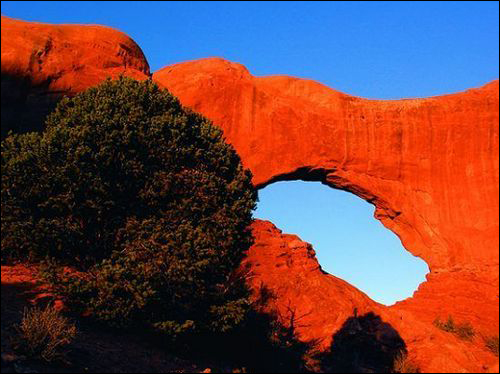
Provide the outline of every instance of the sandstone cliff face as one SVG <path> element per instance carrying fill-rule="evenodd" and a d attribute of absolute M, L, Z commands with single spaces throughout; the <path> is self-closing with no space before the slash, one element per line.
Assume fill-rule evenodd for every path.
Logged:
<path fill-rule="evenodd" d="M 425 99 L 386 101 L 361 99 L 341 93 L 312 81 L 280 76 L 259 78 L 253 77 L 244 66 L 219 59 L 206 59 L 166 67 L 153 75 L 153 79 L 179 97 L 184 104 L 204 114 L 224 130 L 227 140 L 235 146 L 245 165 L 253 171 L 255 184 L 259 187 L 281 180 L 301 179 L 318 181 L 353 193 L 375 205 L 377 218 L 400 237 L 405 248 L 428 263 L 432 272 L 413 297 L 390 307 L 379 305 L 351 285 L 321 271 L 311 246 L 292 235 L 283 234 L 271 224 L 258 221 L 253 226 L 256 242 L 246 261 L 252 271 L 251 284 L 256 291 L 264 284 L 278 297 L 268 305 L 286 319 L 291 309 L 300 317 L 299 332 L 303 339 L 321 339 L 324 349 L 329 345 L 332 336 L 353 313 L 375 313 L 397 330 L 424 371 L 437 372 L 484 371 L 498 370 L 498 359 L 485 350 L 480 338 L 474 343 L 464 342 L 433 327 L 432 320 L 452 315 L 456 320 L 469 322 L 484 335 L 498 335 L 499 179 L 498 137 L 499 105 L 498 81 L 463 93 Z M 71 95 L 98 83 L 107 77 L 123 74 L 142 80 L 149 75 L 148 65 L 140 49 L 130 38 L 115 30 L 97 26 L 48 25 L 18 21 L 2 17 L 2 134 L 9 129 L 24 131 L 39 128 L 42 118 L 63 94 Z"/>
<path fill-rule="evenodd" d="M 21 21 L 1 16 L 1 69 L 2 83 L 1 88 L 2 104 L 1 108 L 2 136 L 10 129 L 19 132 L 40 129 L 46 115 L 63 95 L 73 95 L 91 86 L 98 84 L 108 77 L 116 77 L 121 74 L 144 80 L 149 74 L 149 66 L 139 46 L 131 39 L 121 32 L 101 26 L 65 25 L 53 25 Z"/>

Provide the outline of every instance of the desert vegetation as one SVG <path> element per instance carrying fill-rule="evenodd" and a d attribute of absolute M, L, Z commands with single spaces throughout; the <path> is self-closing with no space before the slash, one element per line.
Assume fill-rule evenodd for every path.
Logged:
<path fill-rule="evenodd" d="M 397 373 L 419 373 L 421 372 L 419 367 L 409 358 L 407 353 L 405 352 L 400 352 L 396 357 L 394 361 L 394 365 L 393 370 L 392 372 Z"/>
<path fill-rule="evenodd" d="M 485 341 L 486 348 L 498 357 L 499 355 L 499 336 L 489 336 L 491 337 L 487 337 L 484 339 Z"/>
<path fill-rule="evenodd" d="M 241 370 L 282 372 L 305 371 L 304 357 L 313 345 L 300 342 L 296 335 L 293 312 L 288 319 L 262 312 L 263 298 L 252 301 L 245 285 L 246 274 L 238 268 L 253 239 L 249 229 L 257 197 L 249 171 L 244 169 L 236 152 L 224 141 L 223 134 L 205 118 L 183 107 L 176 98 L 150 81 L 139 82 L 125 77 L 115 81 L 109 80 L 72 98 L 63 99 L 47 119 L 44 132 L 19 135 L 12 134 L 2 141 L 2 263 L 28 262 L 39 263 L 39 273 L 75 318 L 85 318 L 113 329 L 151 331 L 168 350 L 181 354 L 229 361 Z M 74 326 L 53 309 L 27 311 L 20 326 L 25 350 L 46 360 L 54 359 L 75 334 Z"/>
<path fill-rule="evenodd" d="M 49 305 L 44 309 L 37 308 L 25 309 L 22 320 L 17 328 L 18 334 L 16 341 L 17 349 L 23 354 L 33 359 L 41 359 L 50 362 L 64 358 L 67 348 L 71 343 L 77 334 L 77 330 L 74 324 L 65 317 L 60 314 L 56 309 Z"/>
<path fill-rule="evenodd" d="M 468 341 L 472 341 L 476 335 L 475 329 L 473 327 L 470 323 L 456 323 L 452 316 L 449 316 L 447 320 L 443 322 L 443 321 L 438 318 L 434 321 L 434 325 L 441 330 L 450 333 L 454 334 L 460 339 Z"/>
<path fill-rule="evenodd" d="M 235 271 L 251 243 L 250 224 L 256 199 L 250 172 L 244 169 L 237 154 L 223 139 L 222 132 L 201 116 L 182 107 L 177 99 L 150 81 L 140 82 L 124 77 L 114 81 L 109 80 L 71 99 L 63 99 L 47 120 L 45 129 L 41 134 L 11 135 L 2 142 L 2 261 L 21 259 L 50 260 L 50 279 L 57 291 L 76 312 L 86 311 L 96 319 L 120 326 L 143 324 L 172 336 L 190 332 L 227 330 L 241 322 L 248 307 L 246 291 Z M 57 276 L 64 264 L 79 272 L 80 276 Z"/>

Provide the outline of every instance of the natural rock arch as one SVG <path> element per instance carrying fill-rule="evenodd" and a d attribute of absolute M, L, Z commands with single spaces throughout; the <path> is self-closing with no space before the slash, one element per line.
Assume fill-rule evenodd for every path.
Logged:
<path fill-rule="evenodd" d="M 255 185 L 262 186 L 274 181 L 293 178 L 315 180 L 352 192 L 377 206 L 377 218 L 401 237 L 406 248 L 427 261 L 434 272 L 463 269 L 465 260 L 468 267 L 498 266 L 498 104 L 498 81 L 464 93 L 424 99 L 386 101 L 361 99 L 340 93 L 315 82 L 287 77 L 254 78 L 243 66 L 219 59 L 206 59 L 167 67 L 154 74 L 153 79 L 171 90 L 186 105 L 206 115 L 224 129 L 227 139 L 236 147 L 245 163 L 254 173 Z M 484 248 L 478 253 L 476 244 L 480 242 Z"/>
<path fill-rule="evenodd" d="M 292 302 L 304 316 L 305 324 L 299 331 L 303 338 L 324 338 L 324 346 L 328 346 L 330 337 L 356 309 L 361 313 L 375 313 L 391 324 L 408 344 L 409 351 L 427 372 L 449 372 L 498 370 L 498 359 L 486 351 L 480 341 L 474 344 L 464 343 L 434 328 L 432 324 L 434 317 L 452 315 L 457 319 L 471 322 L 481 333 L 498 335 L 499 317 L 498 293 L 499 203 L 499 92 L 498 81 L 463 93 L 424 99 L 385 101 L 356 98 L 311 81 L 281 76 L 256 78 L 241 65 L 220 59 L 204 59 L 167 67 L 153 74 L 153 79 L 179 97 L 183 103 L 213 120 L 240 154 L 245 165 L 253 171 L 256 187 L 287 178 L 309 178 L 349 191 L 375 204 L 377 218 L 401 238 L 404 246 L 429 264 L 432 273 L 412 298 L 388 308 L 375 303 L 358 290 L 340 279 L 320 273 L 312 247 L 295 236 L 282 233 L 270 223 L 258 221 L 253 225 L 256 241 L 247 260 L 256 274 L 252 281 L 256 288 L 264 281 L 279 296 L 274 308 L 285 312 Z M 20 131 L 39 127 L 43 114 L 64 94 L 71 95 L 98 83 L 107 77 L 124 74 L 145 80 L 149 75 L 149 67 L 139 47 L 123 33 L 104 27 L 51 25 L 13 20 L 2 16 L 2 135 L 11 120 L 23 119 Z M 286 276 L 279 276 L 284 269 Z"/>
<path fill-rule="evenodd" d="M 435 318 L 451 315 L 459 320 L 468 321 L 484 334 L 498 334 L 498 117 L 498 81 L 463 93 L 430 98 L 388 101 L 363 99 L 343 94 L 315 82 L 288 77 L 254 77 L 241 65 L 220 59 L 205 59 L 166 67 L 153 74 L 153 79 L 174 93 L 186 105 L 207 116 L 223 129 L 227 138 L 239 152 L 246 166 L 253 170 L 255 186 L 260 187 L 279 180 L 301 179 L 318 181 L 353 193 L 376 205 L 376 218 L 401 238 L 404 247 L 427 262 L 431 272 L 414 296 L 389 308 L 383 308 L 349 285 L 334 277 L 328 279 L 311 276 L 316 265 L 312 249 L 292 236 L 284 235 L 269 223 L 257 222 L 254 226 L 257 250 L 250 252 L 249 261 L 259 274 L 253 281 L 256 288 L 260 281 L 271 287 L 283 302 L 293 302 L 304 316 L 307 327 L 300 330 L 304 338 L 323 338 L 327 342 L 331 331 L 355 309 L 365 312 L 375 311 L 398 328 L 412 350 L 427 357 L 422 365 L 429 371 L 480 370 L 470 347 L 446 349 L 450 346 L 437 338 L 432 323 Z M 292 282 L 284 279 L 274 265 L 285 256 L 290 256 L 288 274 L 296 274 L 307 268 L 307 277 L 299 277 Z M 276 309 L 286 312 L 282 305 L 275 305 Z M 315 299 L 311 278 L 317 290 Z M 313 307 L 315 311 L 304 309 L 304 305 Z M 273 265 L 263 271 L 266 263 Z M 282 253 L 284 247 L 291 251 Z"/>

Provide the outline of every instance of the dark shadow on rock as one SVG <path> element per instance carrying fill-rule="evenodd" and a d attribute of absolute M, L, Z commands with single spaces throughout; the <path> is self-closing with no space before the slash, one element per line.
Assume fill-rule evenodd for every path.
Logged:
<path fill-rule="evenodd" d="M 51 80 L 50 77 L 46 80 L 36 84 L 32 82 L 30 78 L 26 76 L 2 73 L 1 78 L 1 137 L 4 138 L 10 130 L 15 133 L 24 133 L 34 131 L 39 131 L 43 129 L 46 116 L 53 110 L 58 102 L 67 93 L 63 92 L 52 92 L 49 88 Z"/>
<path fill-rule="evenodd" d="M 383 321 L 381 317 L 373 313 L 369 313 L 362 316 L 357 316 L 355 312 L 355 315 L 347 319 L 340 330 L 334 334 L 331 347 L 329 351 L 320 355 L 318 358 L 320 362 L 322 372 L 335 373 L 389 373 L 394 372 L 395 361 L 400 356 L 406 354 L 406 344 L 397 331 L 388 323 Z"/>

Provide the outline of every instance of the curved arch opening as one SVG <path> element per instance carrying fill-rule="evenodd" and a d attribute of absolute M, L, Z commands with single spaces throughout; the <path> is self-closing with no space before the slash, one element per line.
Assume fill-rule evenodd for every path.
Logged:
<path fill-rule="evenodd" d="M 296 234 L 303 240 L 312 244 L 323 270 L 350 283 L 381 304 L 389 305 L 412 296 L 429 272 L 429 266 L 421 259 L 414 256 L 404 248 L 398 236 L 388 229 L 374 217 L 375 207 L 352 193 L 332 188 L 320 183 L 300 181 L 275 182 L 259 191 L 259 201 L 255 216 L 260 219 L 269 220 L 286 233 Z"/>

